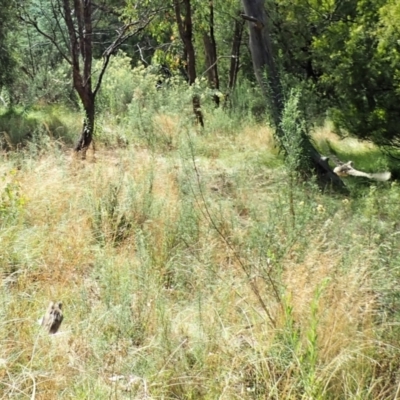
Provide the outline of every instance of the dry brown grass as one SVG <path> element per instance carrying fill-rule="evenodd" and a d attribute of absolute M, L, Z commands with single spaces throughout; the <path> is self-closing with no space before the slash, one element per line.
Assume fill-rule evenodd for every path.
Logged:
<path fill-rule="evenodd" d="M 276 144 L 273 135 L 273 130 L 269 127 L 265 125 L 255 125 L 246 127 L 239 133 L 236 139 L 236 143 L 239 147 L 243 146 L 247 149 L 263 149 L 267 151 L 272 151 Z"/>
<path fill-rule="evenodd" d="M 293 315 L 298 324 L 305 331 L 310 324 L 312 303 L 318 297 L 317 292 L 321 292 L 318 301 L 318 309 L 316 318 L 318 319 L 318 346 L 322 363 L 328 363 L 343 352 L 352 347 L 352 343 L 357 344 L 359 340 L 360 324 L 366 341 L 371 340 L 373 335 L 371 330 L 376 309 L 376 299 L 374 294 L 371 290 L 371 277 L 367 276 L 372 265 L 365 261 L 362 267 L 349 271 L 343 271 L 340 267 L 340 255 L 336 253 L 327 251 L 313 250 L 307 256 L 303 263 L 287 268 L 284 279 L 291 304 L 293 308 Z"/>
<path fill-rule="evenodd" d="M 219 145 L 218 153 L 196 160 L 202 188 L 200 192 L 192 160 L 183 160 L 172 154 L 164 155 L 141 148 L 127 148 L 119 151 L 97 150 L 96 162 L 75 160 L 50 154 L 23 162 L 19 171 L 10 160 L 0 167 L 6 178 L 0 190 L 9 182 L 18 182 L 20 194 L 25 202 L 13 224 L 3 227 L 0 238 L 7 251 L 1 259 L 4 277 L 9 278 L 14 269 L 18 273 L 1 290 L 4 310 L 0 322 L 0 387 L 7 397 L 46 399 L 63 398 L 218 398 L 229 399 L 286 398 L 354 398 L 358 389 L 377 398 L 386 398 L 380 393 L 394 393 L 394 384 L 386 383 L 383 373 L 374 372 L 374 367 L 386 354 L 377 355 L 377 293 L 372 274 L 377 265 L 378 244 L 372 243 L 367 252 L 360 243 L 363 202 L 356 216 L 338 200 L 323 195 L 313 188 L 295 188 L 297 232 L 293 235 L 284 171 L 279 171 L 279 179 L 268 179 L 269 168 L 243 165 L 231 163 L 237 154 L 271 149 L 273 142 L 269 129 L 251 127 L 232 137 L 196 138 L 204 146 Z M 37 321 L 51 299 L 63 300 L 65 318 L 59 333 L 49 338 L 38 326 Z M 115 220 L 98 205 L 111 205 L 107 194 L 114 185 L 120 186 L 114 213 L 127 219 L 126 235 L 115 241 Z M 165 116 L 157 116 L 160 129 L 178 145 L 178 121 Z M 373 391 L 374 379 L 384 383 L 381 391 Z M 348 233 L 344 241 L 343 230 L 332 228 L 344 224 Z M 105 238 L 95 238 L 95 223 Z M 96 210 L 103 210 L 102 219 L 96 222 Z M 257 290 L 273 320 L 268 319 Z M 343 253 L 348 259 L 344 265 Z"/>
<path fill-rule="evenodd" d="M 157 128 L 166 136 L 172 140 L 176 140 L 178 136 L 180 131 L 179 127 L 180 121 L 178 117 L 176 116 L 169 115 L 163 114 L 157 114 L 154 118 L 154 122 Z"/>

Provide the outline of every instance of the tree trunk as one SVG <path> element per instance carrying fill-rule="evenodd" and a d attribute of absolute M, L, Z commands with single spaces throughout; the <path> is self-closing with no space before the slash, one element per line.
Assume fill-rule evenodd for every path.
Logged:
<path fill-rule="evenodd" d="M 181 10 L 181 0 L 174 0 L 174 5 L 177 22 L 181 39 L 183 42 L 186 55 L 187 68 L 187 72 L 189 80 L 189 85 L 191 85 L 195 82 L 196 78 L 195 53 L 192 38 L 193 35 L 192 30 L 193 29 L 192 24 L 191 5 L 190 0 L 183 0 L 184 10 L 184 18 L 182 21 Z M 201 111 L 200 98 L 197 94 L 192 97 L 193 109 L 197 122 L 204 128 L 204 123 L 203 116 Z"/>
<path fill-rule="evenodd" d="M 206 56 L 206 61 L 207 75 L 210 88 L 215 90 L 219 90 L 219 80 L 217 64 L 217 60 L 215 40 L 210 36 L 208 34 L 204 34 L 203 39 L 205 48 Z M 219 97 L 217 94 L 214 94 L 213 99 L 218 107 L 220 102 Z"/>
<path fill-rule="evenodd" d="M 210 14 L 209 27 L 209 32 L 204 33 L 203 39 L 205 50 L 206 61 L 207 75 L 210 87 L 215 90 L 219 90 L 219 81 L 217 61 L 217 53 L 215 37 L 214 32 L 214 13 L 213 0 L 210 0 L 209 7 Z M 220 100 L 218 95 L 214 94 L 213 98 L 217 106 L 219 106 Z"/>
<path fill-rule="evenodd" d="M 282 117 L 284 108 L 282 88 L 279 75 L 274 58 L 273 51 L 266 13 L 264 8 L 265 0 L 242 0 L 245 12 L 242 16 L 245 20 L 249 21 L 250 39 L 250 46 L 255 74 L 261 88 L 270 106 L 273 121 L 276 129 L 275 135 L 278 142 L 283 150 L 284 133 L 281 126 Z M 298 171 L 304 175 L 312 170 L 316 173 L 322 183 L 330 182 L 338 188 L 343 189 L 344 185 L 338 176 L 334 174 L 328 163 L 326 158 L 321 156 L 312 144 L 305 131 L 301 139 L 302 143 L 302 153 L 300 156 L 306 161 L 303 165 L 308 165 L 308 170 Z"/>
<path fill-rule="evenodd" d="M 240 61 L 240 48 L 242 39 L 242 35 L 244 26 L 244 21 L 235 18 L 234 29 L 234 34 L 232 43 L 230 68 L 229 75 L 228 89 L 231 91 L 233 90 L 236 84 L 239 69 Z"/>
<path fill-rule="evenodd" d="M 273 120 L 277 130 L 278 137 L 280 136 L 279 129 L 281 117 L 283 109 L 283 98 L 278 71 L 275 64 L 269 29 L 265 12 L 263 0 L 242 0 L 244 8 L 245 14 L 243 18 L 249 21 L 250 41 L 250 47 L 255 75 L 264 94 L 269 101 Z"/>
<path fill-rule="evenodd" d="M 69 0 L 63 0 L 65 16 L 65 20 L 68 30 L 70 42 L 70 50 L 71 62 L 73 70 L 73 85 L 79 96 L 84 108 L 85 115 L 81 134 L 74 148 L 75 152 L 81 152 L 83 158 L 85 158 L 87 150 L 92 141 L 94 129 L 95 113 L 95 94 L 92 89 L 92 4 L 91 0 L 81 1 L 75 0 L 73 11 L 71 10 Z"/>
<path fill-rule="evenodd" d="M 95 119 L 95 100 L 94 96 L 90 96 L 88 101 L 84 104 L 84 113 L 85 113 L 82 131 L 80 137 L 77 142 L 74 148 L 75 152 L 81 152 L 83 160 L 85 158 L 87 150 L 92 142 L 93 138 Z"/>

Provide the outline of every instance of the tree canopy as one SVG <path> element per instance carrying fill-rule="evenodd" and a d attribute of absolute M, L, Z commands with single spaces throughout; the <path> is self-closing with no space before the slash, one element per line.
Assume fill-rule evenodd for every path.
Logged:
<path fill-rule="evenodd" d="M 207 77 L 209 89 L 213 91 L 215 105 L 228 105 L 236 83 L 255 82 L 249 43 L 249 31 L 244 29 L 243 6 L 240 0 L 214 0 L 206 2 L 196 0 L 174 1 L 103 1 L 97 2 L 61 0 L 31 0 L 21 3 L 4 1 L 0 8 L 0 85 L 12 86 L 12 76 L 17 76 L 10 91 L 14 104 L 45 97 L 47 102 L 70 101 L 73 105 L 87 98 L 82 89 L 90 87 L 93 76 L 102 77 L 91 70 L 91 60 L 102 59 L 107 64 L 107 57 L 112 57 L 120 47 L 131 60 L 132 65 L 157 66 L 169 76 L 176 75 L 184 77 L 191 86 L 197 78 Z M 353 135 L 386 146 L 400 146 L 399 125 L 400 121 L 399 98 L 400 33 L 398 21 L 400 17 L 400 2 L 396 0 L 259 0 L 268 17 L 268 41 L 279 81 L 283 102 L 287 101 L 291 87 L 299 87 L 307 101 L 299 103 L 309 124 L 331 119 L 338 133 Z M 52 86 L 48 77 L 62 69 L 64 78 L 61 86 Z M 10 23 L 16 11 L 21 24 Z M 201 108 L 195 95 L 193 106 L 198 112 Z M 73 80 L 77 96 L 69 89 Z M 270 87 L 272 96 L 276 96 L 276 89 Z M 99 87 L 95 85 L 91 90 L 96 94 Z M 90 7 L 90 16 L 84 14 Z"/>

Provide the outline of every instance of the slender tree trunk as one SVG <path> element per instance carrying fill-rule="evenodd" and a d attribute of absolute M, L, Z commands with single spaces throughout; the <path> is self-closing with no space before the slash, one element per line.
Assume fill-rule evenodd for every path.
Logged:
<path fill-rule="evenodd" d="M 262 0 L 242 0 L 244 8 L 245 14 L 243 18 L 249 21 L 250 41 L 250 46 L 255 74 L 258 81 L 267 99 L 269 98 L 270 106 L 274 123 L 276 127 L 278 138 L 280 135 L 279 129 L 283 106 L 283 98 L 278 71 L 274 59 L 270 33 L 264 7 L 265 2 Z"/>
<path fill-rule="evenodd" d="M 190 0 L 183 0 L 184 10 L 184 19 L 182 19 L 181 10 L 181 0 L 174 0 L 174 5 L 177 22 L 181 39 L 183 42 L 187 59 L 187 70 L 189 81 L 189 85 L 191 85 L 196 81 L 195 52 L 192 39 L 193 33 L 192 21 L 191 6 Z M 194 95 L 192 100 L 193 106 L 193 111 L 196 117 L 197 122 L 204 128 L 204 123 L 203 116 L 201 111 L 200 98 L 198 95 Z"/>
<path fill-rule="evenodd" d="M 215 90 L 219 90 L 219 80 L 217 64 L 217 60 L 215 40 L 206 34 L 204 34 L 203 39 L 205 48 L 206 56 L 206 61 L 207 75 L 210 88 Z M 218 95 L 214 93 L 213 99 L 218 107 L 220 102 Z"/>
<path fill-rule="evenodd" d="M 213 0 L 210 0 L 209 7 L 210 14 L 209 19 L 209 32 L 204 33 L 203 39 L 205 50 L 206 61 L 207 75 L 210 87 L 215 90 L 219 90 L 219 81 L 217 59 L 217 53 L 215 37 L 214 32 L 214 13 Z M 220 100 L 218 95 L 214 94 L 213 98 L 217 106 L 219 106 Z"/>
<path fill-rule="evenodd" d="M 93 135 L 94 131 L 95 117 L 95 99 L 92 94 L 89 99 L 84 105 L 84 115 L 85 113 L 82 131 L 80 136 L 74 148 L 75 152 L 82 152 L 82 158 L 85 158 L 86 152 L 92 142 Z"/>
<path fill-rule="evenodd" d="M 232 43 L 231 56 L 231 61 L 230 65 L 229 76 L 228 88 L 231 92 L 233 90 L 236 84 L 239 69 L 240 61 L 240 48 L 241 44 L 244 25 L 244 21 L 239 19 L 235 19 L 234 26 L 234 34 Z"/>
<path fill-rule="evenodd" d="M 191 85 L 195 82 L 196 76 L 195 56 L 195 52 L 192 40 L 193 32 L 192 24 L 191 5 L 190 0 L 174 0 L 175 12 L 179 31 L 181 39 L 184 45 L 184 54 L 187 62 L 186 67 L 189 79 L 189 84 Z M 181 2 L 184 6 L 182 11 L 181 7 Z M 181 14 L 183 12 L 183 20 Z"/>
<path fill-rule="evenodd" d="M 85 158 L 86 152 L 92 141 L 94 129 L 95 113 L 95 94 L 92 89 L 92 4 L 91 0 L 74 0 L 74 8 L 72 13 L 69 0 L 63 0 L 64 13 L 70 41 L 70 50 L 71 62 L 73 70 L 73 85 L 78 94 L 83 105 L 85 114 L 82 131 L 80 137 L 75 145 L 74 150 L 82 153 L 82 158 Z"/>

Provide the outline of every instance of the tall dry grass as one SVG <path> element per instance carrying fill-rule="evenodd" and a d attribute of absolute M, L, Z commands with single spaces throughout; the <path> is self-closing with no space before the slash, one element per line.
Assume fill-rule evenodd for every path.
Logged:
<path fill-rule="evenodd" d="M 2 398 L 71 399 L 133 398 L 230 399 L 385 399 L 398 397 L 398 347 L 396 290 L 387 283 L 397 281 L 399 268 L 397 228 L 392 219 L 393 207 L 382 207 L 376 191 L 367 191 L 364 197 L 344 199 L 321 193 L 312 183 L 290 187 L 268 131 L 256 126 L 233 133 L 212 136 L 189 130 L 171 116 L 156 116 L 159 131 L 173 145 L 160 148 L 129 145 L 123 149 L 98 149 L 95 161 L 73 161 L 68 154 L 52 151 L 4 158 L 1 167 L 0 238 L 3 250 L 0 262 L 2 274 L 0 328 L 0 391 Z M 52 298 L 63 301 L 65 319 L 58 335 L 48 336 L 36 323 Z M 382 188 L 378 195 L 394 203 L 400 194 L 396 185 Z"/>

